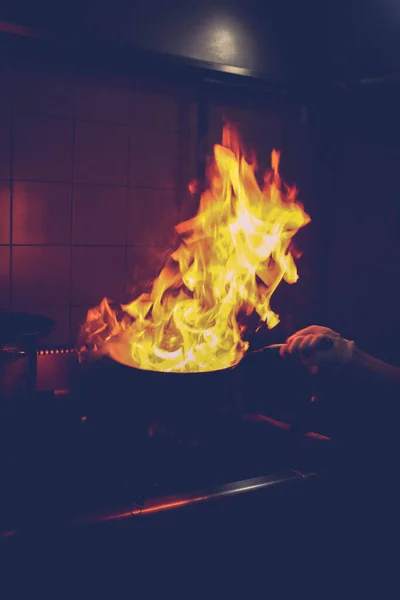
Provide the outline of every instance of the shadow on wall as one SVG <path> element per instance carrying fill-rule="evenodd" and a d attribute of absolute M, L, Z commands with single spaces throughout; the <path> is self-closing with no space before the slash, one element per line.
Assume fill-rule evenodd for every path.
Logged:
<path fill-rule="evenodd" d="M 337 148 L 335 184 L 331 200 L 335 204 L 332 216 L 333 226 L 328 271 L 330 275 L 327 302 L 329 323 L 357 341 L 362 347 L 388 360 L 399 363 L 400 359 L 396 338 L 400 329 L 399 294 L 397 276 L 400 259 L 400 191 L 398 174 L 400 165 L 400 142 L 395 126 L 400 96 L 400 89 L 379 89 L 348 97 L 342 105 L 338 104 L 336 111 L 337 125 L 336 140 Z"/>

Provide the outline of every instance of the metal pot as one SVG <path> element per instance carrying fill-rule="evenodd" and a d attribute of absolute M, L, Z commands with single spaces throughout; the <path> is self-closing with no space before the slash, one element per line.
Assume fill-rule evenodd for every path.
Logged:
<path fill-rule="evenodd" d="M 38 315 L 13 311 L 0 311 L 0 398 L 25 398 L 32 397 L 36 389 L 36 376 L 38 340 L 47 335 L 54 329 L 55 323 L 52 319 Z"/>

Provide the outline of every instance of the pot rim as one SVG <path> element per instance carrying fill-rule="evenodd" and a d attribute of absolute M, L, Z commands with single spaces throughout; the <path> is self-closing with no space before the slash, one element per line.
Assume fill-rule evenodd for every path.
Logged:
<path fill-rule="evenodd" d="M 237 368 L 244 357 L 237 362 L 232 365 L 228 367 L 217 369 L 212 370 L 186 371 L 167 371 L 147 369 L 141 368 L 132 364 L 127 363 L 117 359 L 107 354 L 106 358 L 113 362 L 117 364 L 134 370 L 140 372 L 164 375 L 176 375 L 183 376 L 204 375 L 216 373 L 230 372 Z"/>

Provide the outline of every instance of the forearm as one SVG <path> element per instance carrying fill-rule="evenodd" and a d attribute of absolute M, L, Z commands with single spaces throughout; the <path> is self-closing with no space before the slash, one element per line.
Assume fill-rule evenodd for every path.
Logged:
<path fill-rule="evenodd" d="M 379 382 L 395 385 L 400 385 L 400 368 L 391 365 L 371 356 L 355 347 L 353 356 L 348 368 L 365 376 Z"/>

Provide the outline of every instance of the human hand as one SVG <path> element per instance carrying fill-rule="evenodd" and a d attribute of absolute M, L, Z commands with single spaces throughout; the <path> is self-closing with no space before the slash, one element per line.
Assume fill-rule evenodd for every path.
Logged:
<path fill-rule="evenodd" d="M 316 325 L 312 325 L 297 332 L 288 338 L 280 351 L 281 356 L 286 357 L 291 355 L 298 356 L 304 364 L 311 365 L 330 364 L 336 366 L 349 364 L 353 358 L 354 348 L 354 342 L 341 337 L 341 335 L 328 328 Z"/>

